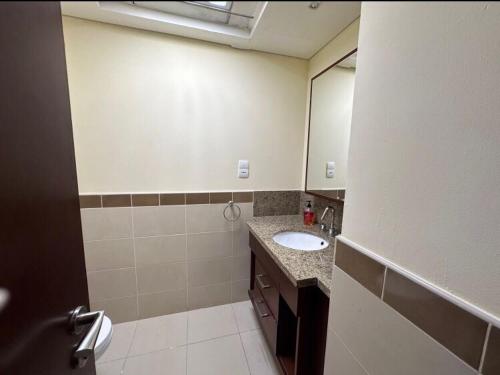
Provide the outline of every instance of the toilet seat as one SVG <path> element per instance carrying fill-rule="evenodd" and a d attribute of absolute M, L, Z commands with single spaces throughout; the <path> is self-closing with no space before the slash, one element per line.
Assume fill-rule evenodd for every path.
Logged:
<path fill-rule="evenodd" d="M 105 351 L 111 342 L 113 330 L 112 323 L 109 317 L 104 316 L 102 324 L 96 342 L 94 350 L 95 359 L 97 360 Z"/>

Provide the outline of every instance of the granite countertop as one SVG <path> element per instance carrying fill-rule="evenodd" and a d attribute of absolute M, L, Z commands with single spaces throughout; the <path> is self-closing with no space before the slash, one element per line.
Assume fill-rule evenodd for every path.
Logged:
<path fill-rule="evenodd" d="M 294 285 L 299 287 L 316 285 L 329 297 L 332 281 L 332 272 L 334 252 L 334 238 L 328 238 L 327 233 L 321 232 L 318 225 L 310 226 L 304 226 L 302 215 L 291 215 L 287 216 L 273 216 L 253 217 L 247 223 L 251 232 L 269 253 L 276 263 Z M 329 246 L 323 250 L 313 251 L 300 251 L 291 249 L 280 245 L 273 241 L 273 236 L 277 233 L 283 231 L 297 231 L 311 233 L 321 237 L 329 242 Z"/>

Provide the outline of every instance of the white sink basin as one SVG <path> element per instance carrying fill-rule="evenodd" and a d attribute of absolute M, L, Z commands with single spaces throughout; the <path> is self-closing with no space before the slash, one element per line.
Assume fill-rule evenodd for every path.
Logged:
<path fill-rule="evenodd" d="M 280 232 L 273 236 L 273 240 L 277 243 L 285 247 L 290 248 L 295 250 L 306 251 L 311 251 L 320 250 L 325 248 L 329 245 L 328 241 L 327 241 L 320 237 L 309 233 L 299 232 L 286 231 L 284 232 Z"/>

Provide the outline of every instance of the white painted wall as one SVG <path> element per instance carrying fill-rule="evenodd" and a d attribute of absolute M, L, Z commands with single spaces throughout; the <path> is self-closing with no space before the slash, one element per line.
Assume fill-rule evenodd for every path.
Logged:
<path fill-rule="evenodd" d="M 309 119 L 310 87 L 310 82 L 313 77 L 358 47 L 358 37 L 360 20 L 358 18 L 347 27 L 326 45 L 309 60 L 308 73 L 306 112 L 305 123 L 304 146 L 304 153 L 302 161 L 303 165 L 303 170 L 302 187 L 305 188 L 305 175 L 307 160 L 307 147 L 308 137 Z"/>
<path fill-rule="evenodd" d="M 79 185 L 80 193 L 103 192 L 178 191 L 269 189 L 300 189 L 303 176 L 302 164 L 308 63 L 304 60 L 250 51 L 243 51 L 204 42 L 65 17 L 63 20 Z M 250 179 L 236 179 L 237 159 L 248 159 L 250 163 Z"/>
<path fill-rule="evenodd" d="M 352 112 L 353 97 L 355 77 L 355 69 L 334 66 L 313 81 L 311 108 L 309 140 L 309 152 L 307 174 L 307 188 L 311 190 L 332 189 L 345 189 L 346 183 L 347 161 Z M 333 178 L 326 178 L 326 164 L 329 160 L 335 162 L 335 174 Z"/>
<path fill-rule="evenodd" d="M 343 225 L 344 236 L 437 285 L 500 317 L 500 70 L 500 21 L 500 4 L 479 2 L 407 3 L 363 3 L 362 11 L 349 162 L 347 191 Z"/>

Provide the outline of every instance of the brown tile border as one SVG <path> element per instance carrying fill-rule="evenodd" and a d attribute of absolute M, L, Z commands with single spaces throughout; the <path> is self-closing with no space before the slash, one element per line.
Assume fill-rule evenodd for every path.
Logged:
<path fill-rule="evenodd" d="M 117 194 L 115 195 L 102 195 L 102 207 L 130 207 L 131 205 L 131 195 L 129 194 Z"/>
<path fill-rule="evenodd" d="M 482 371 L 482 375 L 496 375 L 500 374 L 500 328 L 492 327 L 490 332 L 485 356 Z"/>
<path fill-rule="evenodd" d="M 160 205 L 185 205 L 186 203 L 186 194 L 182 193 L 167 193 L 165 194 L 160 194 Z"/>
<path fill-rule="evenodd" d="M 500 374 L 500 328 L 492 327 L 487 345 L 485 345 L 487 332 L 489 323 L 467 311 L 436 293 L 415 282 L 407 277 L 337 239 L 335 255 L 335 265 L 341 269 L 391 307 L 466 363 L 478 371 L 485 350 L 482 374 L 487 375 Z"/>
<path fill-rule="evenodd" d="M 101 208 L 102 206 L 101 200 L 101 196 L 99 195 L 81 195 L 80 197 L 79 195 L 80 208 Z"/>
<path fill-rule="evenodd" d="M 385 283 L 383 300 L 397 311 L 474 368 L 479 368 L 485 337 L 488 325 L 487 323 L 434 293 L 392 270 L 388 269 Z"/>
<path fill-rule="evenodd" d="M 253 192 L 233 192 L 233 201 L 236 203 L 249 203 L 253 202 L 253 198 L 254 194 Z"/>
<path fill-rule="evenodd" d="M 158 206 L 159 204 L 159 194 L 132 194 L 132 206 Z"/>
<path fill-rule="evenodd" d="M 87 208 L 130 207 L 166 205 L 215 204 L 228 203 L 231 199 L 237 203 L 252 203 L 254 200 L 254 191 L 244 191 L 242 192 L 211 192 L 189 193 L 166 193 L 128 194 L 79 195 L 80 204 L 80 208 Z"/>
<path fill-rule="evenodd" d="M 384 278 L 385 267 L 379 263 L 365 255 L 353 249 L 347 245 L 339 241 L 336 242 L 335 259 L 335 264 L 376 296 L 381 297 L 382 293 Z"/>
<path fill-rule="evenodd" d="M 211 204 L 214 204 L 227 203 L 232 200 L 233 200 L 233 196 L 232 192 L 213 192 L 209 193 L 209 200 Z"/>
<path fill-rule="evenodd" d="M 196 204 L 209 204 L 210 202 L 209 193 L 186 193 L 186 203 L 187 205 Z"/>

